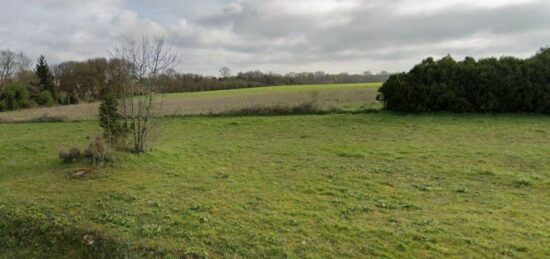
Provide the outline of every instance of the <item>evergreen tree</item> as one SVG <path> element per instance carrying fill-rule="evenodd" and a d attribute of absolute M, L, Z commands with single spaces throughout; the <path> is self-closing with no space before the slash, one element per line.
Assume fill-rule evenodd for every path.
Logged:
<path fill-rule="evenodd" d="M 379 90 L 380 94 L 377 98 L 384 104 L 385 109 L 393 111 L 410 112 L 448 111 L 457 112 L 488 112 L 492 113 L 509 112 L 533 112 L 550 114 L 550 49 L 543 49 L 530 59 L 520 59 L 511 57 L 493 58 L 487 58 L 476 61 L 472 58 L 467 58 L 463 61 L 457 62 L 448 56 L 436 61 L 432 57 L 423 61 L 407 73 L 392 75 Z"/>
<path fill-rule="evenodd" d="M 128 132 L 127 126 L 122 122 L 121 117 L 118 112 L 118 108 L 119 104 L 117 98 L 113 94 L 109 93 L 102 98 L 99 109 L 99 124 L 103 131 L 103 136 L 106 141 L 113 147 L 119 149 L 124 147 L 126 139 Z"/>
<path fill-rule="evenodd" d="M 34 72 L 39 79 L 39 85 L 40 91 L 42 91 L 46 90 L 51 92 L 55 100 L 56 96 L 57 98 L 56 94 L 53 74 L 51 73 L 50 68 L 47 62 L 45 56 L 41 55 L 37 62 Z"/>

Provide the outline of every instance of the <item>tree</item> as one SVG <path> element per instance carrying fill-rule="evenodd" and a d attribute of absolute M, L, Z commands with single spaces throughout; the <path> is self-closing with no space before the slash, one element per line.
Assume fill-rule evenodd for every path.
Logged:
<path fill-rule="evenodd" d="M 129 38 L 119 43 L 116 47 L 109 51 L 112 58 L 119 60 L 128 65 L 123 67 L 125 70 L 124 76 L 120 78 L 121 82 L 121 96 L 122 116 L 124 120 L 123 126 L 129 129 L 132 145 L 131 150 L 136 153 L 142 153 L 149 149 L 152 142 L 159 133 L 161 122 L 161 118 L 162 102 L 157 100 L 155 93 L 158 87 L 159 76 L 177 66 L 178 56 L 170 45 L 166 44 L 163 38 L 159 37 L 151 37 L 145 36 L 138 40 Z"/>
<path fill-rule="evenodd" d="M 118 100 L 114 94 L 109 93 L 104 96 L 101 101 L 99 109 L 99 124 L 103 131 L 103 137 L 111 147 L 118 149 L 123 149 L 126 145 L 126 139 L 128 134 L 128 130 L 122 122 L 121 117 L 118 110 Z"/>
<path fill-rule="evenodd" d="M 57 96 L 57 92 L 55 88 L 54 79 L 53 75 L 47 62 L 45 56 L 41 55 L 37 62 L 36 66 L 34 71 L 39 80 L 39 85 L 40 91 L 47 90 L 51 92 L 54 98 L 54 100 Z"/>
<path fill-rule="evenodd" d="M 17 53 L 12 51 L 8 49 L 9 50 L 4 50 L 0 51 L 0 95 L 3 90 L 3 86 L 8 82 L 13 80 L 30 66 L 31 61 L 25 54 L 21 52 Z"/>
<path fill-rule="evenodd" d="M 231 76 L 231 71 L 229 67 L 225 66 L 221 68 L 220 68 L 219 72 L 221 77 L 225 79 L 226 78 L 232 77 Z"/>
<path fill-rule="evenodd" d="M 469 112 L 533 112 L 550 114 L 550 50 L 542 50 L 531 58 L 522 60 L 517 58 L 510 57 L 475 59 L 467 57 L 462 61 L 458 62 L 449 56 L 436 60 L 428 58 L 415 66 L 407 73 L 392 75 L 379 90 L 380 94 L 377 98 L 383 102 L 385 109 L 394 111 L 407 112 L 429 112 L 434 111 Z"/>

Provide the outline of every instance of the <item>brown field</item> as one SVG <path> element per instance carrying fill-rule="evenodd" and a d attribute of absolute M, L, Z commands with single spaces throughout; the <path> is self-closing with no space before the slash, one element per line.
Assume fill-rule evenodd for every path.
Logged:
<path fill-rule="evenodd" d="M 163 105 L 163 114 L 168 115 L 197 115 L 218 114 L 246 108 L 278 106 L 289 107 L 312 102 L 321 109 L 357 110 L 364 108 L 376 107 L 378 103 L 376 99 L 378 84 L 344 84 L 342 85 L 316 85 L 294 86 L 280 86 L 206 92 L 165 94 L 161 98 Z M 70 121 L 95 119 L 97 117 L 98 103 L 83 103 L 83 104 L 42 108 L 36 108 L 0 113 L 0 122 L 19 122 L 37 120 L 41 118 L 56 118 Z"/>

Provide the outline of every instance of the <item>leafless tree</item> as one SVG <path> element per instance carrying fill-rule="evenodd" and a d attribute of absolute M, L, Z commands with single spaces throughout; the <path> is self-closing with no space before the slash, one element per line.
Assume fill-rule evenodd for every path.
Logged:
<path fill-rule="evenodd" d="M 111 58 L 122 61 L 127 66 L 119 66 L 123 71 L 119 74 L 124 75 L 119 78 L 121 86 L 121 114 L 124 121 L 124 125 L 128 128 L 131 138 L 131 151 L 138 153 L 142 153 L 151 147 L 153 141 L 160 134 L 162 103 L 155 94 L 158 86 L 157 82 L 160 75 L 174 68 L 178 62 L 178 56 L 174 49 L 161 37 L 153 37 L 145 36 L 140 39 L 128 38 L 122 41 L 115 47 L 109 51 Z"/>
<path fill-rule="evenodd" d="M 219 72 L 221 77 L 224 78 L 232 77 L 231 76 L 231 71 L 229 67 L 225 66 L 221 68 L 220 68 Z"/>
<path fill-rule="evenodd" d="M 0 51 L 0 93 L 2 92 L 5 82 L 15 79 L 16 76 L 23 71 L 25 71 L 30 65 L 32 61 L 22 52 L 17 53 L 8 49 Z"/>

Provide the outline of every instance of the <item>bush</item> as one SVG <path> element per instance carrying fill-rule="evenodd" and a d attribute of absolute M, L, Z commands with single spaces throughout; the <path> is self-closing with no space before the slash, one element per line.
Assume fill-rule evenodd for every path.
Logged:
<path fill-rule="evenodd" d="M 53 115 L 44 114 L 39 117 L 34 118 L 29 121 L 34 122 L 41 123 L 48 122 L 65 122 L 69 120 L 68 116 Z"/>
<path fill-rule="evenodd" d="M 281 106 L 277 105 L 271 106 L 258 106 L 248 107 L 240 109 L 230 110 L 222 113 L 219 115 L 242 116 L 263 116 L 286 115 L 314 114 L 323 114 L 332 112 L 336 112 L 336 110 L 323 110 L 311 103 L 304 103 L 299 105 L 291 106 Z"/>
<path fill-rule="evenodd" d="M 79 148 L 75 147 L 73 147 L 68 150 L 63 149 L 59 150 L 58 154 L 63 163 L 72 163 L 77 162 L 82 160 L 82 154 Z"/>
<path fill-rule="evenodd" d="M 73 147 L 67 150 L 63 149 L 59 150 L 58 155 L 63 163 L 87 162 L 91 162 L 95 166 L 103 164 L 107 160 L 108 154 L 108 149 L 105 145 L 101 137 L 95 137 L 88 145 L 88 146 L 83 152 L 77 147 Z"/>
<path fill-rule="evenodd" d="M 379 90 L 380 94 L 377 98 L 383 102 L 385 109 L 393 111 L 408 112 L 448 111 L 455 112 L 533 112 L 550 114 L 550 49 L 543 49 L 533 57 L 525 60 L 510 57 L 481 59 L 477 61 L 472 58 L 467 58 L 463 61 L 457 62 L 448 56 L 436 61 L 431 58 L 426 59 L 414 67 L 411 71 L 391 76 Z"/>
<path fill-rule="evenodd" d="M 77 104 L 79 103 L 78 99 L 71 95 L 65 93 L 61 93 L 57 99 L 57 102 L 62 105 L 66 105 Z"/>
<path fill-rule="evenodd" d="M 25 86 L 17 82 L 7 83 L 0 97 L 0 110 L 15 110 L 29 107 L 30 103 L 30 98 L 28 90 Z"/>
<path fill-rule="evenodd" d="M 102 138 L 100 137 L 95 137 L 89 144 L 88 146 L 84 152 L 84 157 L 92 162 L 93 165 L 103 164 L 106 160 L 108 153 L 108 149 L 104 143 Z"/>
<path fill-rule="evenodd" d="M 50 91 L 46 90 L 43 90 L 38 96 L 36 100 L 36 101 L 38 104 L 38 105 L 50 107 L 54 105 L 54 100 Z"/>
<path fill-rule="evenodd" d="M 118 101 L 114 95 L 108 94 L 102 98 L 99 109 L 99 122 L 100 126 L 103 130 L 103 136 L 104 138 L 110 146 L 119 149 L 125 148 L 126 144 L 126 140 L 129 132 L 128 126 L 121 121 L 121 117 L 118 112 Z"/>

